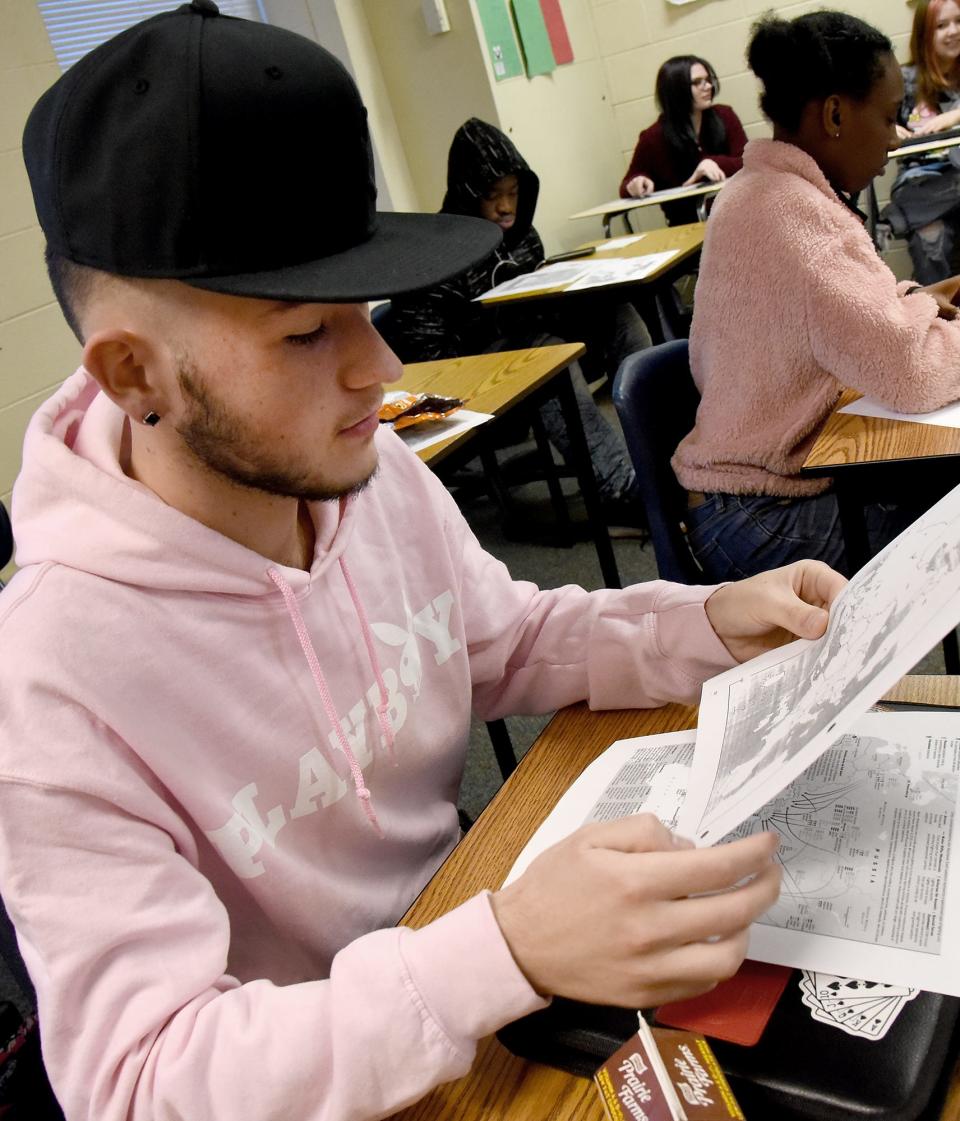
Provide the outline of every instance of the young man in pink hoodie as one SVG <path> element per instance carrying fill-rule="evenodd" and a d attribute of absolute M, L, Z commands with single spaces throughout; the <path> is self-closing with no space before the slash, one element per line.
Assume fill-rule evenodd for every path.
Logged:
<path fill-rule="evenodd" d="M 469 1068 L 477 1039 L 558 994 L 641 1007 L 704 989 L 740 964 L 749 923 L 770 905 L 779 890 L 770 835 L 698 851 L 646 816 L 588 827 L 546 854 L 510 889 L 477 897 L 419 932 L 393 926 L 458 840 L 456 804 L 470 717 L 552 709 L 587 698 L 597 708 L 695 699 L 703 679 L 793 634 L 818 636 L 842 580 L 823 565 L 802 564 L 717 590 L 658 584 L 591 593 L 519 583 L 479 547 L 445 490 L 396 437 L 377 428 L 382 389 L 401 369 L 369 323 L 365 300 L 434 283 L 491 251 L 493 223 L 438 215 L 377 215 L 364 110 L 347 72 L 316 44 L 273 28 L 220 16 L 210 0 L 198 0 L 127 31 L 75 64 L 37 103 L 25 132 L 25 152 L 57 292 L 84 345 L 84 364 L 32 418 L 13 501 L 20 570 L 0 598 L 0 885 L 38 994 L 46 1064 L 69 1121 L 372 1118 L 385 1116 Z"/>

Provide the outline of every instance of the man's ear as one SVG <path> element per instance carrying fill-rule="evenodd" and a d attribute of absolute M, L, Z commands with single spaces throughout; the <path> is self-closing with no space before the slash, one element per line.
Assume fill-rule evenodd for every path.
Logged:
<path fill-rule="evenodd" d="M 84 344 L 83 366 L 92 375 L 106 395 L 134 421 L 140 422 L 145 415 L 152 412 L 162 416 L 168 412 L 161 385 L 156 384 L 157 357 L 151 344 L 135 332 L 123 329 L 107 329 L 93 333 Z"/>
<path fill-rule="evenodd" d="M 824 101 L 821 112 L 821 122 L 824 132 L 832 139 L 839 139 L 841 131 L 843 117 L 841 101 L 839 95 L 830 95 Z"/>

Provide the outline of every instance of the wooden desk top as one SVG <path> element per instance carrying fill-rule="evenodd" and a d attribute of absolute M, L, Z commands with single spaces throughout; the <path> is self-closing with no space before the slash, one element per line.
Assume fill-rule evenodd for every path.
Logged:
<path fill-rule="evenodd" d="M 627 259 L 670 250 L 675 251 L 675 255 L 652 273 L 640 280 L 626 282 L 626 286 L 637 284 L 646 285 L 655 283 L 667 272 L 702 248 L 706 225 L 699 222 L 680 226 L 664 227 L 643 233 L 641 240 L 619 249 L 604 251 L 599 248 L 597 253 L 589 259 Z M 567 285 L 547 286 L 534 290 L 482 299 L 482 303 L 490 305 L 559 296 L 565 293 Z M 625 286 L 624 281 L 611 285 L 601 285 L 584 291 L 591 292 L 601 292 L 608 288 Z M 584 243 L 601 247 L 607 239 Z"/>
<path fill-rule="evenodd" d="M 524 845 L 574 778 L 615 739 L 695 727 L 696 708 L 673 705 L 659 709 L 592 713 L 581 703 L 558 713 L 506 783 L 402 920 L 412 927 L 419 928 L 484 889 L 497 890 Z M 440 1087 L 395 1117 L 404 1121 L 437 1121 L 438 1117 L 466 1121 L 603 1121 L 604 1111 L 591 1081 L 517 1058 L 491 1037 L 480 1042 L 474 1067 L 466 1077 Z M 906 677 L 887 697 L 892 700 L 960 705 L 960 677 Z M 940 1121 L 960 1121 L 960 1084 L 956 1086 Z"/>
<path fill-rule="evenodd" d="M 721 183 L 700 183 L 687 188 L 665 189 L 640 198 L 619 198 L 568 216 L 570 220 L 594 217 L 613 217 L 626 212 L 652 205 L 657 205 L 717 193 L 725 184 Z"/>
<path fill-rule="evenodd" d="M 802 468 L 802 472 L 813 475 L 834 475 L 846 468 L 906 460 L 960 455 L 960 429 L 833 412 L 822 429 Z M 856 400 L 861 394 L 847 389 L 838 402 L 838 407 Z"/>
<path fill-rule="evenodd" d="M 415 392 L 429 392 L 465 399 L 470 409 L 500 416 L 585 352 L 584 344 L 575 342 L 556 345 L 406 364 L 400 387 Z M 477 431 L 472 429 L 443 442 L 431 446 L 418 453 L 423 461 L 433 467 Z"/>

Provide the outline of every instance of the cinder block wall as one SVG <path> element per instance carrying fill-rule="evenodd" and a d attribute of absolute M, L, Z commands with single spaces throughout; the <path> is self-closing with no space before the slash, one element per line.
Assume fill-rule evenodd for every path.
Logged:
<path fill-rule="evenodd" d="M 0 498 L 9 509 L 11 487 L 19 469 L 23 434 L 30 415 L 55 386 L 79 364 L 80 349 L 53 300 L 43 263 L 43 240 L 36 219 L 20 148 L 23 127 L 33 102 L 60 74 L 41 16 L 33 0 L 0 0 L 0 171 Z"/>
<path fill-rule="evenodd" d="M 678 7 L 663 0 L 591 0 L 591 9 L 608 82 L 624 171 L 641 130 L 653 122 L 658 114 L 653 95 L 654 78 L 661 63 L 673 55 L 692 54 L 707 58 L 715 68 L 722 86 L 720 100 L 733 106 L 751 138 L 770 135 L 770 125 L 764 120 L 758 106 L 758 84 L 746 66 L 745 52 L 752 23 L 764 12 L 772 9 L 785 18 L 820 9 L 833 7 L 854 14 L 884 31 L 893 40 L 899 61 L 906 62 L 913 7 L 904 0 L 805 0 L 793 4 L 766 0 L 702 0 Z M 887 256 L 888 263 L 900 275 L 909 275 L 909 260 L 903 243 L 898 243 Z M 894 173 L 892 165 L 877 187 L 881 205 L 887 200 Z M 642 211 L 645 224 L 660 224 L 659 217 Z"/>

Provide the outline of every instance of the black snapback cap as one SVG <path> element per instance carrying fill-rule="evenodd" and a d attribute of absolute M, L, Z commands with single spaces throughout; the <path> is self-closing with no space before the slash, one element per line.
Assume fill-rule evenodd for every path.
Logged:
<path fill-rule="evenodd" d="M 27 121 L 22 146 L 40 223 L 50 248 L 71 261 L 123 276 L 177 279 L 226 294 L 294 301 L 352 302 L 391 296 L 436 284 L 488 255 L 500 241 L 499 227 L 485 220 L 438 214 L 378 213 L 367 114 L 351 76 L 333 55 L 309 39 L 277 27 L 221 15 L 212 0 L 195 0 L 129 28 L 84 56 L 39 99 Z"/>

